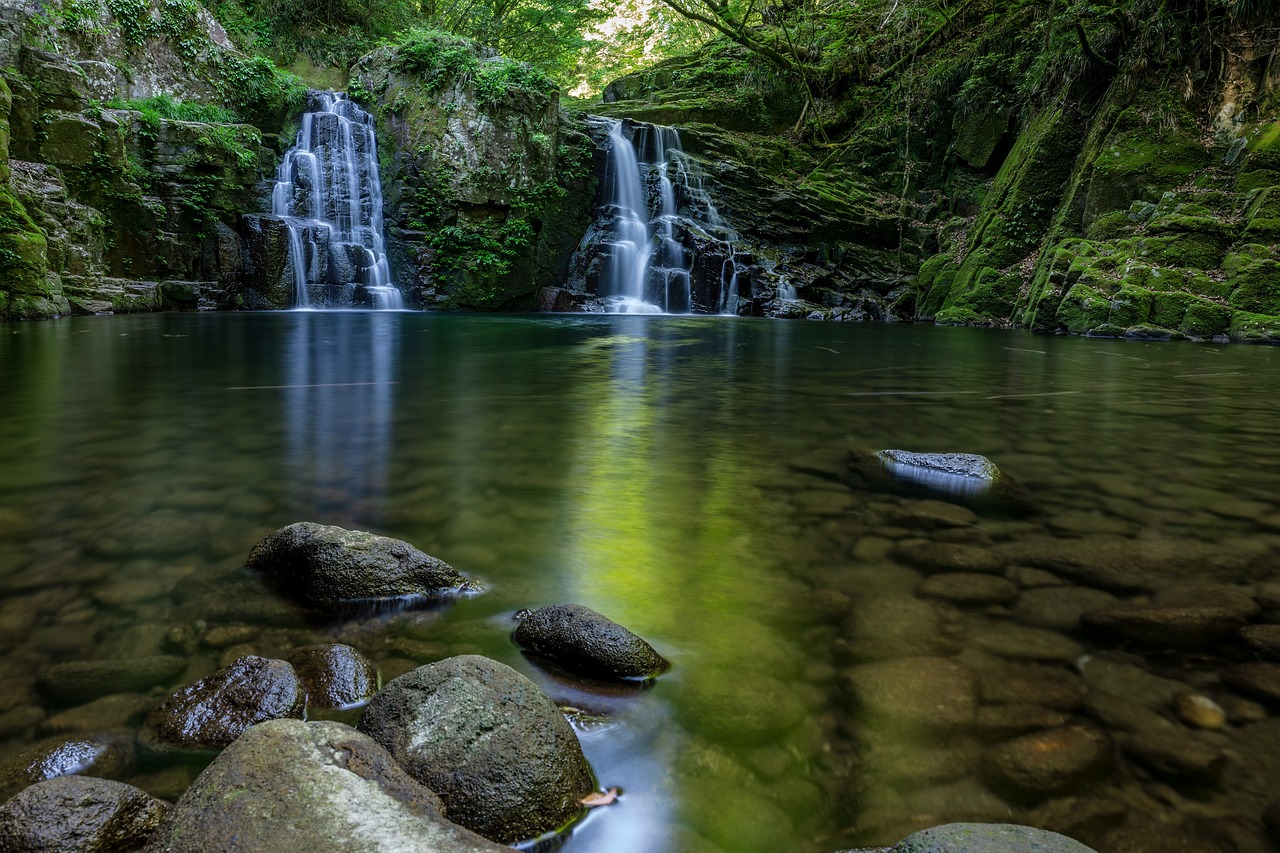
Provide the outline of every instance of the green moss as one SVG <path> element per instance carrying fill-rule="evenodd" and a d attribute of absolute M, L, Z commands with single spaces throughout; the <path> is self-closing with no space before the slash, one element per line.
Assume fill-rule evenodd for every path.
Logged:
<path fill-rule="evenodd" d="M 47 246 L 45 236 L 34 223 L 21 203 L 12 193 L 7 182 L 0 182 L 0 267 L 5 271 L 0 286 L 10 296 L 9 311 L 11 316 L 23 316 L 14 305 L 18 296 L 47 297 L 51 295 L 48 279 Z"/>
<path fill-rule="evenodd" d="M 1219 267 L 1232 240 L 1219 233 L 1186 233 L 1176 235 L 1136 238 L 1131 241 L 1124 241 L 1124 247 L 1152 264 L 1171 267 L 1207 270 Z"/>
<path fill-rule="evenodd" d="M 1280 170 L 1264 169 L 1242 171 L 1237 177 L 1235 184 L 1236 191 L 1240 193 L 1247 193 L 1254 190 L 1280 185 Z"/>
<path fill-rule="evenodd" d="M 1201 338 L 1209 338 L 1226 332 L 1230 324 L 1231 311 L 1228 307 L 1203 299 L 1193 298 L 1188 305 L 1180 330 L 1190 336 Z"/>
<path fill-rule="evenodd" d="M 1280 171 L 1280 120 L 1272 123 L 1263 125 L 1253 130 L 1248 140 L 1246 166 L 1247 170 L 1273 170 Z"/>
<path fill-rule="evenodd" d="M 1151 292 L 1141 288 L 1133 287 L 1122 287 L 1112 298 L 1110 304 L 1109 322 L 1117 326 L 1127 328 L 1145 323 L 1150 317 L 1153 301 L 1153 296 Z"/>
<path fill-rule="evenodd" d="M 937 254 L 923 263 L 913 285 L 916 295 L 917 315 L 921 317 L 934 317 L 943 307 L 946 298 L 950 291 L 955 274 L 958 268 L 947 254 Z"/>
<path fill-rule="evenodd" d="M 1180 328 L 1186 315 L 1188 307 L 1196 297 L 1184 292 L 1167 292 L 1153 293 L 1151 312 L 1149 316 L 1150 322 L 1158 326 L 1166 328 Z"/>
<path fill-rule="evenodd" d="M 1076 284 L 1065 295 L 1056 312 L 1056 322 L 1068 331 L 1083 334 L 1106 323 L 1110 314 L 1111 307 L 1109 298 L 1098 290 L 1086 284 Z"/>
<path fill-rule="evenodd" d="M 1229 329 L 1230 336 L 1234 339 L 1246 342 L 1261 343 L 1280 343 L 1280 316 L 1253 313 L 1241 311 L 1237 311 L 1232 314 Z"/>
<path fill-rule="evenodd" d="M 1091 224 L 1085 233 L 1087 237 L 1094 240 L 1106 240 L 1129 235 L 1134 232 L 1135 226 L 1127 211 L 1113 211 L 1100 217 Z"/>
<path fill-rule="evenodd" d="M 1231 254 L 1223 264 L 1228 274 L 1227 283 L 1231 290 L 1229 303 L 1232 307 L 1245 312 L 1271 315 L 1280 314 L 1280 261 L 1268 257 L 1260 258 L 1247 254 Z"/>

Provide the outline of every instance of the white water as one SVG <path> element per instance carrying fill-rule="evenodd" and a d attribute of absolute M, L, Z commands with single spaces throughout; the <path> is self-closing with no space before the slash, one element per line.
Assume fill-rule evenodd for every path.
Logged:
<path fill-rule="evenodd" d="M 380 310 L 403 310 L 403 296 L 393 284 L 385 251 L 382 195 L 372 117 L 340 93 L 313 93 L 318 109 L 304 114 L 295 145 L 287 151 L 277 171 L 277 179 L 272 195 L 272 214 L 283 219 L 289 231 L 288 250 L 293 276 L 294 308 L 367 306 Z"/>
<path fill-rule="evenodd" d="M 608 260 L 600 287 L 608 311 L 615 313 L 690 313 L 694 306 L 692 275 L 694 260 L 681 238 L 693 229 L 711 243 L 719 244 L 729 256 L 721 266 L 716 311 L 736 315 L 738 304 L 738 265 L 733 246 L 737 236 L 719 213 L 704 186 L 701 172 L 684 153 L 677 128 L 648 125 L 626 125 L 617 119 L 599 119 L 608 130 L 609 144 L 602 212 L 611 217 Z"/>

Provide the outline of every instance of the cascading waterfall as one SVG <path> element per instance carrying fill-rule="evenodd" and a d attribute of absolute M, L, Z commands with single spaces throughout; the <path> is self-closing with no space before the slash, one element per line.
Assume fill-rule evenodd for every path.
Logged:
<path fill-rule="evenodd" d="M 392 282 L 384 245 L 383 204 L 372 117 L 339 92 L 312 92 L 314 109 L 304 114 L 295 145 L 287 151 L 279 167 L 272 195 L 272 214 L 281 218 L 287 226 L 289 262 L 293 272 L 294 308 L 363 306 L 381 310 L 403 309 L 402 295 Z"/>
<path fill-rule="evenodd" d="M 618 119 L 591 119 L 606 130 L 609 139 L 602 213 L 610 220 L 600 292 L 608 311 L 619 313 L 689 313 L 695 309 L 737 314 L 739 264 L 734 247 L 737 236 L 718 211 L 703 183 L 702 173 L 684 153 L 677 128 L 641 124 L 629 125 Z M 694 258 L 689 244 L 714 245 L 717 253 L 726 256 L 720 265 L 714 305 L 695 306 L 693 279 Z"/>

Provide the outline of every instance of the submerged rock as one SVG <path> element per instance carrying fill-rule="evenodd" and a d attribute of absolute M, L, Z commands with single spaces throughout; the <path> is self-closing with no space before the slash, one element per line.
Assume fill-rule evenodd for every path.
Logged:
<path fill-rule="evenodd" d="M 525 840 L 562 827 L 581 812 L 580 800 L 594 788 L 594 779 L 572 728 L 549 698 L 534 683 L 504 664 L 473 654 L 422 666 L 394 680 L 373 697 L 357 728 L 388 749 L 403 768 L 442 797 L 451 819 L 489 838 L 506 844 Z"/>
<path fill-rule="evenodd" d="M 211 853 L 228 850 L 297 851 L 323 850 L 335 853 L 496 853 L 505 849 L 447 821 L 438 798 L 406 773 L 379 744 L 349 727 L 338 723 L 277 720 L 254 726 L 225 750 L 201 773 L 169 812 L 147 849 L 147 853 Z"/>
<path fill-rule="evenodd" d="M 78 737 L 53 739 L 40 743 L 10 759 L 0 766 L 0 800 L 6 799 L 21 790 L 31 785 L 61 776 L 80 775 L 103 777 L 119 777 L 130 770 L 136 758 L 136 746 L 134 734 L 126 729 L 103 731 Z"/>
<path fill-rule="evenodd" d="M 289 662 L 246 655 L 211 675 L 177 691 L 150 712 L 145 719 L 143 742 L 152 751 L 165 752 L 173 749 L 215 750 L 224 748 L 255 724 L 274 719 L 302 716 L 305 697 L 297 676 Z"/>
<path fill-rule="evenodd" d="M 1037 511 L 1034 502 L 1025 488 L 1003 472 L 987 458 L 976 454 L 954 453 L 923 453 L 894 449 L 871 451 L 850 451 L 849 469 L 854 479 L 873 487 L 902 491 L 944 494 L 956 500 L 989 505 L 1013 514 L 1027 514 Z"/>
<path fill-rule="evenodd" d="M 168 684 L 185 670 L 187 663 L 184 658 L 175 656 L 153 656 L 129 659 L 82 661 L 71 661 L 54 665 L 39 673 L 37 684 L 41 691 L 52 698 L 67 701 L 86 701 L 113 694 L 142 691 L 154 686 Z"/>
<path fill-rule="evenodd" d="M 378 689 L 379 679 L 377 668 L 353 647 L 340 644 L 318 644 L 295 648 L 284 655 L 283 659 L 292 665 L 305 693 L 308 707 L 339 709 L 354 707 L 368 701 Z"/>
<path fill-rule="evenodd" d="M 138 788 L 119 782 L 80 776 L 66 776 L 38 783 L 17 794 L 0 807 L 0 850 L 40 853 L 112 853 L 140 849 L 159 825 L 169 806 Z"/>
<path fill-rule="evenodd" d="M 513 639 L 517 644 L 567 670 L 578 674 L 605 679 L 649 679 L 664 672 L 671 666 L 649 643 L 627 629 L 585 606 L 574 604 L 559 604 L 542 608 L 527 615 L 514 632 Z"/>
<path fill-rule="evenodd" d="M 260 542 L 251 551 L 245 566 L 261 575 L 282 593 L 301 598 L 315 605 L 330 606 L 357 600 L 408 597 L 433 597 L 477 590 L 478 586 L 443 561 L 422 552 L 405 542 L 374 534 L 307 522 L 300 522 L 281 528 Z"/>
<path fill-rule="evenodd" d="M 846 683 L 856 705 L 872 720 L 890 721 L 897 725 L 938 729 L 958 727 L 972 722 L 976 709 L 977 679 L 969 668 L 956 661 L 934 657 L 909 657 L 854 667 L 846 673 Z"/>
<path fill-rule="evenodd" d="M 983 762 L 986 777 L 992 786 L 1013 796 L 1034 799 L 1069 792 L 1106 772 L 1113 762 L 1113 742 L 1103 730 L 1086 726 L 1071 726 L 1026 735 L 994 746 L 985 754 Z"/>
<path fill-rule="evenodd" d="M 1119 604 L 1086 613 L 1082 616 L 1083 624 L 1138 643 L 1194 649 L 1206 646 L 1232 635 L 1260 612 L 1260 608 L 1252 598 L 1231 588 L 1212 585 L 1193 584 L 1162 590 L 1151 604 Z"/>
<path fill-rule="evenodd" d="M 934 827 L 914 833 L 892 847 L 883 849 L 885 853 L 1032 853 L 1096 853 L 1093 849 L 1064 835 L 1032 827 L 1009 824 L 953 823 Z"/>

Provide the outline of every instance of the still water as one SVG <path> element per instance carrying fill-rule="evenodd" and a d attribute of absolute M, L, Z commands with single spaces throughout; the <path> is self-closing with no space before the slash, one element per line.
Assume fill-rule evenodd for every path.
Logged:
<path fill-rule="evenodd" d="M 639 316 L 495 317 L 299 312 L 90 318 L 0 326 L 0 733 L 0 759 L 68 727 L 33 684 L 41 669 L 61 661 L 171 654 L 184 629 L 251 624 L 234 646 L 187 645 L 188 671 L 148 696 L 153 700 L 245 653 L 273 655 L 307 642 L 350 642 L 391 676 L 456 653 L 489 654 L 537 680 L 557 701 L 589 712 L 578 733 L 602 786 L 623 788 L 620 804 L 595 810 L 563 845 L 566 851 L 817 851 L 893 841 L 923 825 L 957 819 L 1020 820 L 1065 830 L 1105 850 L 1124 832 L 1194 838 L 1200 849 L 1271 849 L 1260 820 L 1280 764 L 1280 740 L 1267 710 L 1221 685 L 1218 670 L 1252 657 L 1239 643 L 1180 652 L 1130 647 L 1028 606 L 1035 589 L 1080 589 L 1047 571 L 1053 546 L 1098 546 L 1098 600 L 1159 591 L 1162 581 L 1127 590 L 1112 577 L 1134 566 L 1158 579 L 1168 553 L 1168 582 L 1207 578 L 1264 598 L 1280 571 L 1280 374 L 1277 349 L 1056 338 L 987 330 Z M 273 619 L 268 591 L 225 595 L 210 581 L 238 568 L 252 546 L 275 528 L 306 519 L 400 537 L 483 581 L 488 592 L 439 610 L 375 614 L 318 625 Z M 852 487 L 842 480 L 846 451 L 886 448 L 984 453 L 1029 489 L 1041 512 L 1029 519 L 982 515 L 973 523 L 913 526 L 913 498 Z M 514 610 L 560 602 L 584 603 L 644 636 L 675 665 L 648 691 L 607 693 L 556 680 L 527 662 L 509 640 Z M 956 722 L 875 720 L 858 673 L 900 657 L 946 659 L 969 672 L 980 713 Z M 1113 759 L 1069 788 L 1008 794 L 991 750 L 1024 733 L 1079 725 L 1108 733 Z M 1227 757 L 1217 781 L 1155 772 L 1120 748 L 1132 732 L 1164 727 Z M 922 594 L 940 568 L 902 554 L 929 542 L 999 555 L 977 570 L 1009 579 L 1007 595 Z M 1177 722 L 1167 703 L 1178 684 L 1222 701 L 1233 719 L 1204 733 Z M 137 762 L 117 775 L 172 798 L 198 769 Z M 1062 685 L 1074 699 L 1000 695 L 1016 679 Z M 1190 568 L 1178 555 L 1213 554 Z"/>

